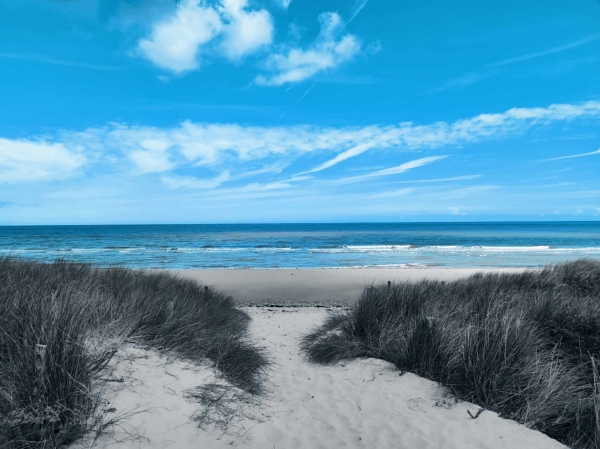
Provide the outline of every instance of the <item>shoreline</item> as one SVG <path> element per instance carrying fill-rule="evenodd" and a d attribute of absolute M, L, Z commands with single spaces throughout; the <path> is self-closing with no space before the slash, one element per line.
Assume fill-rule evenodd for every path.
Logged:
<path fill-rule="evenodd" d="M 410 267 L 408 268 L 347 268 L 325 269 L 318 268 L 296 269 L 240 269 L 226 270 L 222 269 L 182 270 L 164 270 L 176 276 L 195 280 L 231 296 L 240 304 L 257 305 L 321 304 L 326 305 L 350 304 L 356 301 L 365 286 L 389 282 L 414 282 L 424 279 L 450 281 L 466 277 L 479 272 L 488 273 L 500 273 L 519 272 L 536 269 L 529 267 L 493 268 L 474 267 L 470 268 L 420 268 Z"/>
<path fill-rule="evenodd" d="M 158 267 L 148 268 L 135 268 L 133 269 L 147 270 L 182 271 L 235 271 L 244 270 L 253 271 L 262 270 L 266 271 L 295 270 L 365 270 L 363 269 L 375 270 L 456 270 L 525 270 L 529 269 L 534 270 L 544 268 L 545 264 L 537 265 L 520 265 L 490 266 L 486 265 L 472 266 L 458 266 L 406 264 L 408 265 L 368 265 L 346 266 L 321 266 L 299 267 L 218 267 L 201 268 L 197 267 L 191 268 L 162 268 Z"/>

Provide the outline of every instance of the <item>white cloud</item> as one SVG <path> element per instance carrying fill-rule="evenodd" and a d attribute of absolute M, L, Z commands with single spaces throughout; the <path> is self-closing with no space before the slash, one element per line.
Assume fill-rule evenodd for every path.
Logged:
<path fill-rule="evenodd" d="M 173 15 L 158 23 L 154 26 L 149 37 L 145 39 L 141 39 L 138 44 L 139 51 L 148 59 L 161 68 L 170 70 L 176 73 L 197 69 L 199 67 L 198 56 L 200 46 L 210 41 L 220 33 L 223 27 L 220 16 L 214 8 L 201 6 L 197 0 L 183 0 L 178 5 Z"/>
<path fill-rule="evenodd" d="M 63 132 L 60 137 L 72 148 L 79 146 L 86 149 L 86 157 L 90 152 L 119 155 L 129 160 L 139 173 L 160 172 L 170 171 L 182 165 L 215 167 L 221 164 L 244 163 L 269 159 L 269 163 L 284 165 L 305 154 L 324 153 L 328 159 L 307 172 L 296 174 L 302 176 L 320 171 L 368 151 L 387 150 L 399 152 L 440 148 L 449 145 L 460 145 L 516 135 L 534 127 L 538 127 L 585 118 L 600 118 L 600 102 L 591 102 L 579 104 L 560 104 L 542 108 L 514 108 L 501 113 L 483 114 L 470 118 L 453 122 L 438 122 L 422 125 L 406 122 L 394 125 L 377 125 L 342 127 L 337 128 L 312 125 L 278 126 L 249 126 L 234 124 L 195 123 L 187 121 L 173 128 L 164 128 L 110 124 L 103 128 L 70 133 Z"/>
<path fill-rule="evenodd" d="M 187 176 L 166 177 L 162 177 L 161 181 L 171 189 L 187 188 L 190 189 L 199 189 L 203 190 L 208 189 L 214 189 L 230 179 L 229 172 L 223 172 L 223 173 L 213 178 L 205 179 Z"/>
<path fill-rule="evenodd" d="M 318 73 L 326 70 L 333 69 L 350 60 L 360 51 L 361 45 L 357 38 L 353 35 L 348 33 L 338 38 L 339 34 L 343 31 L 344 24 L 340 16 L 333 11 L 319 15 L 321 27 L 320 33 L 316 40 L 306 49 L 295 47 L 284 46 L 280 52 L 270 55 L 266 62 L 266 68 L 270 75 L 261 75 L 255 78 L 255 83 L 263 85 L 282 85 L 288 83 L 300 82 L 312 77 Z"/>
<path fill-rule="evenodd" d="M 456 207 L 450 207 L 448 210 L 451 215 L 460 215 L 460 212 L 458 208 Z"/>
<path fill-rule="evenodd" d="M 448 156 L 434 156 L 417 159 L 407 162 L 397 166 L 372 172 L 362 175 L 344 178 L 334 181 L 335 184 L 345 184 L 363 181 L 375 177 L 387 176 L 391 175 L 404 173 L 412 169 L 420 167 L 446 158 Z"/>
<path fill-rule="evenodd" d="M 67 148 L 64 144 L 30 140 L 15 140 L 0 138 L 0 183 L 12 183 L 30 181 L 43 181 L 67 178 L 86 163 L 87 158 L 78 151 Z"/>
<path fill-rule="evenodd" d="M 166 152 L 150 151 L 132 151 L 128 156 L 136 167 L 139 174 L 150 173 L 157 173 L 171 170 L 174 166 Z"/>
<path fill-rule="evenodd" d="M 319 165 L 310 170 L 303 172 L 303 174 L 314 173 L 322 171 L 335 165 L 346 160 L 359 155 L 375 147 L 377 142 L 366 142 L 355 146 L 354 147 L 339 154 L 334 158 Z"/>
<path fill-rule="evenodd" d="M 592 152 L 578 154 L 565 156 L 546 159 L 543 161 L 551 161 L 567 159 L 574 158 L 582 157 L 600 154 L 600 149 L 597 150 Z"/>
<path fill-rule="evenodd" d="M 217 7 L 207 6 L 200 0 L 182 0 L 172 14 L 154 25 L 149 36 L 138 41 L 138 52 L 159 67 L 177 73 L 199 69 L 199 57 L 202 47 L 221 37 L 220 49 L 224 56 L 231 60 L 236 60 L 256 51 L 260 48 L 271 43 L 273 35 L 273 25 L 270 14 L 265 9 L 247 11 L 247 0 L 222 0 Z"/>
<path fill-rule="evenodd" d="M 109 130 L 104 137 L 105 145 L 111 148 L 116 148 L 124 153 L 134 165 L 138 174 L 153 173 L 158 173 L 168 171 L 174 168 L 175 164 L 171 158 L 169 151 L 173 144 L 172 139 L 161 129 L 149 127 L 127 127 L 119 125 L 115 125 L 113 129 Z M 94 135 L 97 133 L 90 133 Z"/>
<path fill-rule="evenodd" d="M 242 191 L 264 191 L 275 190 L 286 189 L 292 187 L 292 184 L 285 182 L 274 182 L 270 183 L 264 184 L 255 183 L 251 183 L 240 189 Z"/>
<path fill-rule="evenodd" d="M 222 0 L 222 7 L 220 10 L 223 17 L 229 22 L 225 26 L 223 31 L 224 37 L 222 44 L 223 50 L 226 56 L 232 60 L 237 60 L 248 54 L 253 53 L 261 47 L 270 44 L 272 41 L 274 29 L 270 14 L 266 10 L 252 11 L 245 11 L 247 4 L 247 0 Z"/>

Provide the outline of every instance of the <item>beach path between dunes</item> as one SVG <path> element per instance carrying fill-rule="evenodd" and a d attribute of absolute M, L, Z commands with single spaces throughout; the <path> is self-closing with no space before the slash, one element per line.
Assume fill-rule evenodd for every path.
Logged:
<path fill-rule="evenodd" d="M 299 349 L 299 338 L 324 321 L 329 312 L 323 308 L 301 307 L 248 307 L 247 311 L 252 316 L 251 337 L 266 349 L 273 363 L 266 381 L 266 395 L 255 405 L 244 405 L 243 412 L 231 421 L 231 426 L 227 431 L 210 425 L 201 430 L 189 417 L 201 407 L 198 403 L 185 398 L 185 390 L 211 380 L 209 368 L 190 369 L 189 365 L 181 362 L 162 363 L 159 355 L 130 357 L 124 370 L 114 374 L 135 377 L 111 402 L 111 406 L 121 411 L 151 404 L 153 409 L 132 416 L 97 441 L 95 447 L 210 449 L 235 447 L 258 449 L 332 449 L 336 448 L 395 449 L 518 449 L 557 449 L 566 447 L 539 432 L 500 417 L 486 410 L 475 420 L 467 412 L 474 414 L 480 409 L 471 403 L 455 403 L 436 383 L 408 373 L 402 375 L 389 363 L 373 359 L 352 361 L 331 366 L 319 366 L 306 361 Z"/>
<path fill-rule="evenodd" d="M 230 295 L 240 304 L 277 304 L 281 303 L 296 304 L 327 304 L 355 302 L 366 285 L 389 282 L 416 281 L 423 279 L 450 281 L 466 277 L 479 272 L 485 273 L 494 272 L 498 273 L 522 271 L 526 268 L 338 268 L 316 269 L 264 269 L 200 270 L 167 270 L 171 273 L 181 277 L 190 278 Z"/>

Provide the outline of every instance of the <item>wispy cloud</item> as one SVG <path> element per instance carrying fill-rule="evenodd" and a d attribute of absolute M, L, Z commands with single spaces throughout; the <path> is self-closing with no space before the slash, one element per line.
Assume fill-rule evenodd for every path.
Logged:
<path fill-rule="evenodd" d="M 362 175 L 343 178 L 332 181 L 333 184 L 344 184 L 360 182 L 373 178 L 404 173 L 412 169 L 418 168 L 446 158 L 448 156 L 434 156 L 417 159 L 407 162 L 397 166 L 375 171 Z"/>
<path fill-rule="evenodd" d="M 461 181 L 477 179 L 483 176 L 478 174 L 477 175 L 455 176 L 457 177 L 441 178 L 432 179 L 418 180 L 396 181 L 396 183 L 427 183 L 448 182 Z"/>
<path fill-rule="evenodd" d="M 38 62 L 56 65 L 76 67 L 93 70 L 104 71 L 110 71 L 123 70 L 123 67 L 101 65 L 77 61 L 73 61 L 51 58 L 45 56 L 33 54 L 28 54 L 8 53 L 0 52 L 0 58 L 25 60 Z"/>
<path fill-rule="evenodd" d="M 346 22 L 346 26 L 352 22 L 363 9 L 367 4 L 370 0 L 356 0 L 355 5 L 351 14 L 349 18 Z"/>
<path fill-rule="evenodd" d="M 213 178 L 205 179 L 188 176 L 179 176 L 175 177 L 167 176 L 161 178 L 161 181 L 167 186 L 172 189 L 186 188 L 189 189 L 201 189 L 199 190 L 212 189 L 218 187 L 230 179 L 229 172 L 223 172 L 223 173 Z"/>
<path fill-rule="evenodd" d="M 491 68 L 509 65 L 543 57 L 553 54 L 576 48 L 580 46 L 600 39 L 600 34 L 596 34 L 579 40 L 570 42 L 565 44 L 553 47 L 542 51 L 529 53 L 509 58 L 493 63 L 487 65 L 486 68 Z"/>
<path fill-rule="evenodd" d="M 487 72 L 471 72 L 452 79 L 444 83 L 439 86 L 432 89 L 427 90 L 421 93 L 421 95 L 432 95 L 438 93 L 457 87 L 465 86 L 479 81 L 489 77 L 493 75 L 492 70 Z"/>
<path fill-rule="evenodd" d="M 592 152 L 570 155 L 552 158 L 542 160 L 544 161 L 551 161 L 567 159 L 582 157 L 590 156 L 600 154 L 600 149 L 597 150 Z"/>
<path fill-rule="evenodd" d="M 294 46 L 284 45 L 280 51 L 269 56 L 265 63 L 265 69 L 271 74 L 256 76 L 255 83 L 263 85 L 279 86 L 285 84 L 303 81 L 312 77 L 321 72 L 335 68 L 344 63 L 349 61 L 360 51 L 361 45 L 356 36 L 348 33 L 338 38 L 342 32 L 345 25 L 340 15 L 334 12 L 328 12 L 319 15 L 321 30 L 318 37 L 308 48 L 304 49 Z"/>
<path fill-rule="evenodd" d="M 383 150 L 399 152 L 430 150 L 446 146 L 471 144 L 487 140 L 519 135 L 531 129 L 583 119 L 600 119 L 600 102 L 591 101 L 579 104 L 557 104 L 546 107 L 513 108 L 501 113 L 488 113 L 452 122 L 437 122 L 421 125 L 408 122 L 398 124 L 339 127 L 326 127 L 314 125 L 274 126 L 250 126 L 237 124 L 197 123 L 186 121 L 177 126 L 164 128 L 111 123 L 102 128 L 79 131 L 59 131 L 53 139 L 20 141 L 3 139 L 5 150 L 0 157 L 0 166 L 13 168 L 4 172 L 4 176 L 14 177 L 13 173 L 27 173 L 39 161 L 44 167 L 54 159 L 47 155 L 55 154 L 57 163 L 62 160 L 71 171 L 82 165 L 85 160 L 97 160 L 104 153 L 104 161 L 114 160 L 118 164 L 128 161 L 135 173 L 167 173 L 183 168 L 207 167 L 222 172 L 229 169 L 231 177 L 237 176 L 234 170 L 247 166 L 245 172 L 277 173 L 282 167 L 310 154 L 303 164 L 318 157 L 326 160 L 309 170 L 296 174 L 296 178 L 309 176 L 369 151 Z M 32 160 L 27 160 L 19 146 L 24 142 L 38 149 L 29 151 Z M 385 176 L 388 169 L 374 171 L 370 176 Z M 265 166 L 256 168 L 262 160 Z"/>
<path fill-rule="evenodd" d="M 282 172 L 287 166 L 287 164 L 278 163 L 280 164 L 275 164 L 263 167 L 259 169 L 250 170 L 236 174 L 231 177 L 233 179 L 240 179 L 252 177 L 265 174 L 277 174 Z"/>
<path fill-rule="evenodd" d="M 398 190 L 380 192 L 375 194 L 369 195 L 369 198 L 374 199 L 386 199 L 393 198 L 401 196 L 405 196 L 410 194 L 415 190 L 411 188 L 404 188 L 402 189 L 396 189 Z"/>
<path fill-rule="evenodd" d="M 242 191 L 265 191 L 285 189 L 292 187 L 293 185 L 287 182 L 273 182 L 264 184 L 256 183 L 252 183 L 245 186 L 240 189 Z"/>
<path fill-rule="evenodd" d="M 444 83 L 437 87 L 424 91 L 422 95 L 429 95 L 439 93 L 457 87 L 466 86 L 491 77 L 499 73 L 501 68 L 506 66 L 523 62 L 547 56 L 576 48 L 595 41 L 600 40 L 600 34 L 595 34 L 579 40 L 574 41 L 537 52 L 528 53 L 506 59 L 485 65 L 482 70 L 477 71 L 473 71 L 452 79 Z"/>
<path fill-rule="evenodd" d="M 416 126 L 409 122 L 393 127 L 379 128 L 368 138 L 333 158 L 303 173 L 315 173 L 331 167 L 374 148 L 387 148 L 395 146 L 411 148 L 420 148 L 424 147 L 435 148 L 445 145 L 477 141 L 510 133 L 517 133 L 532 126 L 548 124 L 555 121 L 571 120 L 581 116 L 600 116 L 600 102 L 588 102 L 579 106 L 573 105 L 552 105 L 547 108 L 513 108 L 503 113 L 493 114 L 482 114 L 469 119 L 459 120 L 451 124 L 440 122 L 430 125 Z M 366 130 L 374 131 L 371 127 L 362 130 Z"/>
<path fill-rule="evenodd" d="M 319 172 L 325 170 L 353 157 L 357 156 L 375 147 L 375 143 L 365 142 L 354 147 L 339 154 L 334 158 L 319 165 L 310 170 L 300 173 L 301 174 L 307 174 Z"/>
<path fill-rule="evenodd" d="M 298 98 L 294 104 L 294 106 L 298 104 L 302 99 L 306 97 L 316 84 L 316 82 L 312 84 L 311 85 L 299 98 Z"/>

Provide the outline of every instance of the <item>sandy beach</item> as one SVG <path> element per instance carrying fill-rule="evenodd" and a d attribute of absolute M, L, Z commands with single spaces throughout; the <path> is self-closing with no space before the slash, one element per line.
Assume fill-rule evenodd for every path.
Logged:
<path fill-rule="evenodd" d="M 477 272 L 512 272 L 525 270 L 525 268 L 338 268 L 336 269 L 250 269 L 228 270 L 169 270 L 174 274 L 199 281 L 203 284 L 211 286 L 232 296 L 241 304 L 277 304 L 282 303 L 303 304 L 325 304 L 355 302 L 365 286 L 372 284 L 430 279 L 448 281 L 470 276 Z"/>
<path fill-rule="evenodd" d="M 112 375 L 125 381 L 116 385 L 106 397 L 114 414 L 136 412 L 102 434 L 94 447 L 107 448 L 121 442 L 120 447 L 143 448 L 213 449 L 231 447 L 264 449 L 271 448 L 289 449 L 346 448 L 434 449 L 443 448 L 502 449 L 506 448 L 559 449 L 565 446 L 516 422 L 500 418 L 493 412 L 485 411 L 476 419 L 472 419 L 468 412 L 475 414 L 480 407 L 466 402 L 455 403 L 438 384 L 410 373 L 400 374 L 392 365 L 380 360 L 366 359 L 330 366 L 320 366 L 307 362 L 298 347 L 298 339 L 324 320 L 328 312 L 321 308 L 263 308 L 246 308 L 252 319 L 251 336 L 267 350 L 273 362 L 267 381 L 267 394 L 254 403 L 241 402 L 233 406 L 235 410 L 227 430 L 213 423 L 200 427 L 190 416 L 206 409 L 189 397 L 189 391 L 200 385 L 216 381 L 215 372 L 210 366 L 192 366 L 186 363 L 169 360 L 152 351 L 129 347 L 119 353 Z M 86 439 L 75 447 L 88 447 L 92 440 Z M 226 418 L 213 411 L 213 419 Z"/>

